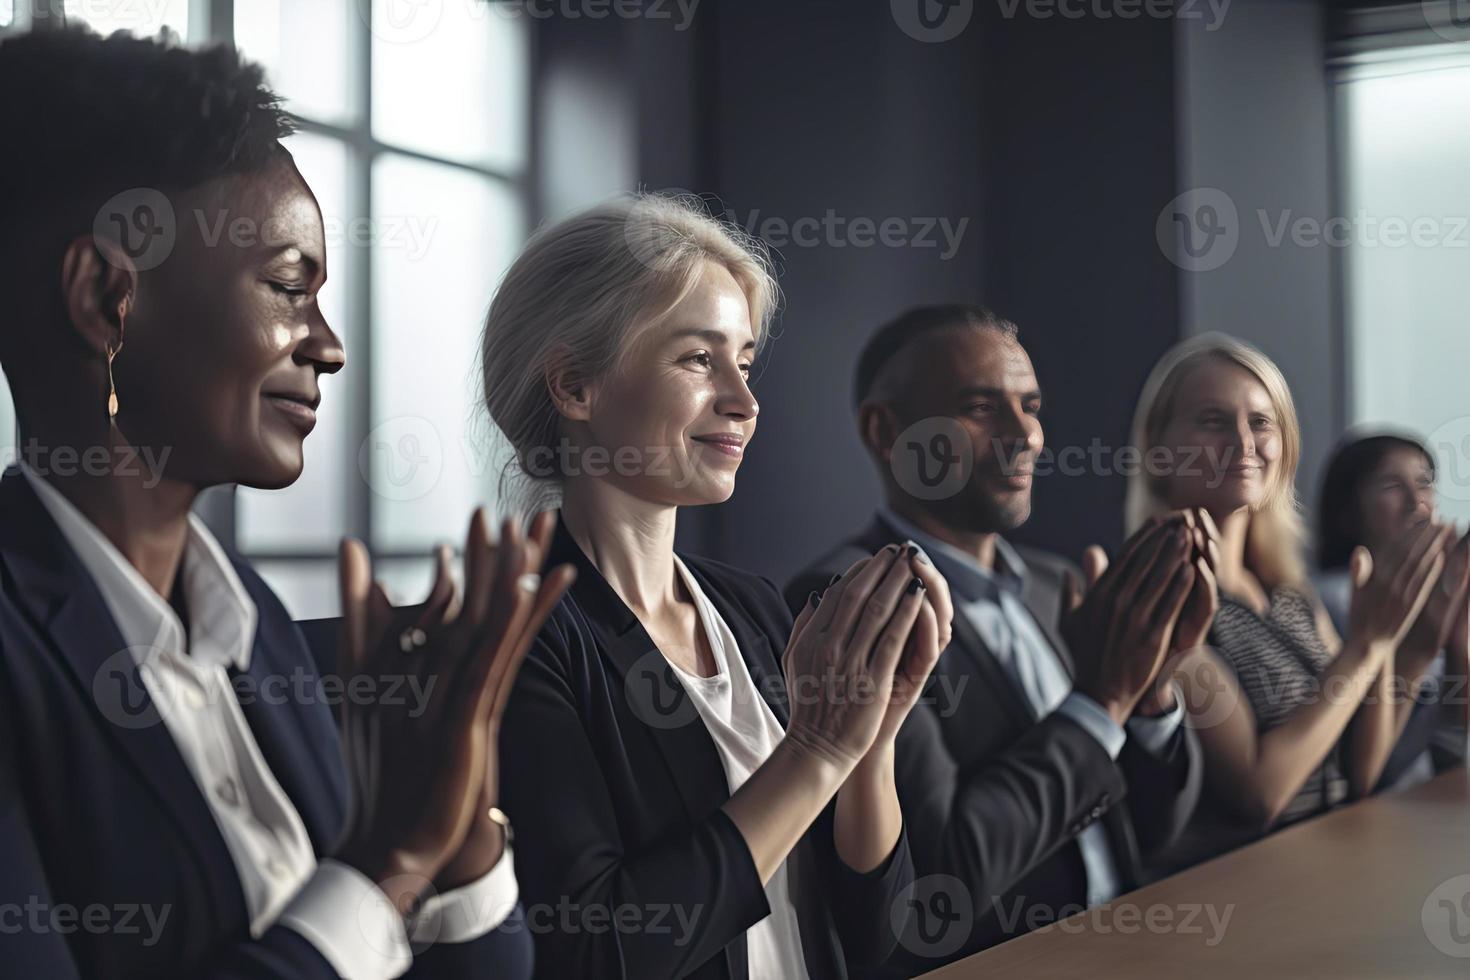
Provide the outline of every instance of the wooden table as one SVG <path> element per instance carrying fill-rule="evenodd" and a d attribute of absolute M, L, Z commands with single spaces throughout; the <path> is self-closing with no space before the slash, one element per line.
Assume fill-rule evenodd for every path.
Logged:
<path fill-rule="evenodd" d="M 1264 840 L 927 975 L 934 980 L 1084 978 L 1167 978 L 1171 980 L 1244 980 L 1342 978 L 1470 978 L 1470 783 L 1463 768 L 1399 794 L 1382 795 L 1285 830 Z"/>

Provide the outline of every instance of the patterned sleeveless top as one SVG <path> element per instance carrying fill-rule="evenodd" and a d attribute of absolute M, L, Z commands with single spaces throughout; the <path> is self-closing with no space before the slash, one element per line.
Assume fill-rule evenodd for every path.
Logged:
<path fill-rule="evenodd" d="M 1270 593 L 1270 606 L 1264 618 L 1244 602 L 1222 593 L 1218 612 L 1207 641 L 1232 669 L 1255 714 L 1259 734 L 1279 726 L 1296 707 L 1320 697 L 1320 676 L 1333 660 L 1317 630 L 1314 605 L 1306 594 L 1289 586 L 1279 586 Z M 1205 795 L 1182 837 L 1156 865 L 1157 872 L 1171 873 L 1258 839 L 1257 833 L 1241 826 L 1221 802 Z M 1348 798 L 1348 782 L 1343 772 L 1340 742 L 1311 774 L 1283 812 L 1273 830 L 1326 811 Z"/>
<path fill-rule="evenodd" d="M 1219 611 L 1210 632 L 1210 642 L 1232 668 L 1257 717 L 1258 732 L 1264 733 L 1278 726 L 1295 708 L 1321 695 L 1320 676 L 1333 661 L 1317 628 L 1314 605 L 1307 595 L 1293 587 L 1279 586 L 1271 592 L 1269 609 L 1264 620 L 1250 607 L 1227 595 L 1221 595 Z M 1282 815 L 1279 826 L 1319 813 L 1345 800 L 1349 788 L 1342 770 L 1339 742 L 1307 780 Z"/>

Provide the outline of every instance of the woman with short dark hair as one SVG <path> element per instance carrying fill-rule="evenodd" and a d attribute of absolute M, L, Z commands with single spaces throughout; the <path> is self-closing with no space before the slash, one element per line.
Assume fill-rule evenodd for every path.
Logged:
<path fill-rule="evenodd" d="M 315 199 L 280 141 L 291 127 L 258 69 L 224 46 L 196 52 L 126 36 L 57 29 L 1 42 L 0 274 L 5 300 L 0 356 L 21 424 L 21 464 L 0 478 L 0 908 L 27 911 L 5 925 L 3 973 L 28 977 L 354 978 L 524 976 L 531 970 L 525 932 L 495 930 L 515 909 L 516 889 L 492 765 L 503 698 L 535 631 L 573 574 L 564 567 L 537 579 L 552 523 L 543 515 L 528 538 L 508 522 L 495 549 L 482 512 L 470 522 L 463 597 L 458 596 L 442 553 L 435 587 L 424 607 L 393 613 L 358 542 L 343 544 L 344 686 L 321 674 L 278 598 L 245 561 L 225 550 L 190 508 L 208 486 L 284 487 L 298 478 L 321 396 L 319 378 L 340 370 L 346 355 L 316 301 L 327 274 L 323 221 Z M 347 691 L 340 741 L 330 705 Z M 246 234 L 211 237 L 224 223 Z"/>

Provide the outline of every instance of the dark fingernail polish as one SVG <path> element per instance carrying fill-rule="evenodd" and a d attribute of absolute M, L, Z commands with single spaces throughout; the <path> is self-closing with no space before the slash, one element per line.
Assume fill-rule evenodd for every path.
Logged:
<path fill-rule="evenodd" d="M 911 595 L 915 594 L 921 588 L 923 584 L 921 579 L 916 577 L 911 579 L 906 589 L 906 594 Z"/>
<path fill-rule="evenodd" d="M 813 609 L 820 603 L 820 594 L 814 590 L 809 594 L 808 603 Z"/>
<path fill-rule="evenodd" d="M 841 577 L 841 572 L 833 575 L 829 581 L 829 586 L 834 584 L 838 582 Z"/>

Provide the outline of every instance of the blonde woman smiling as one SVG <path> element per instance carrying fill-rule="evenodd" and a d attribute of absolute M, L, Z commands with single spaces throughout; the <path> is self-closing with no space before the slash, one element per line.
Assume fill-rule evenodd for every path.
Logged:
<path fill-rule="evenodd" d="M 897 941 L 893 916 L 912 871 L 894 784 L 893 738 L 948 638 L 951 611 L 946 585 L 915 546 L 895 544 L 858 563 L 792 619 L 769 580 L 674 550 L 677 510 L 728 499 L 760 412 L 748 380 L 777 298 L 764 253 L 690 203 L 644 195 L 596 207 L 539 233 L 507 273 L 488 314 L 482 349 L 489 415 L 516 449 L 519 477 L 533 496 L 561 496 L 561 520 L 550 553 L 576 567 L 579 578 L 543 628 L 510 699 L 503 736 L 504 793 L 517 822 L 516 856 L 541 976 L 794 978 L 843 976 L 885 960 Z"/>
<path fill-rule="evenodd" d="M 1192 338 L 1165 354 L 1145 384 L 1135 418 L 1135 442 L 1146 458 L 1175 460 L 1178 464 L 1133 476 L 1127 501 L 1130 529 L 1160 511 L 1201 507 L 1214 527 L 1220 606 L 1209 634 L 1210 645 L 1184 658 L 1177 674 L 1205 754 L 1207 794 L 1171 865 L 1188 864 L 1372 790 L 1408 713 L 1388 689 L 1397 648 L 1442 572 L 1449 533 L 1431 522 L 1418 526 L 1379 556 L 1358 548 L 1352 559 L 1353 598 L 1348 634 L 1341 641 L 1306 580 L 1294 484 L 1302 441 L 1290 392 L 1278 368 L 1259 349 L 1215 332 Z"/>

